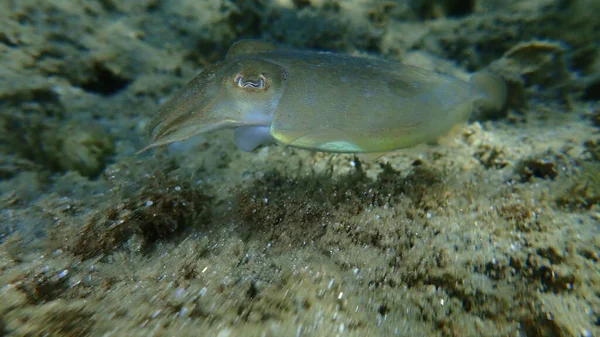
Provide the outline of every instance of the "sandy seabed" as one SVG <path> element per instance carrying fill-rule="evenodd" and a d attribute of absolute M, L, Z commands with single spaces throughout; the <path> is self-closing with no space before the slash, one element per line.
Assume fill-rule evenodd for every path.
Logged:
<path fill-rule="evenodd" d="M 600 58 L 598 41 L 600 0 L 469 1 L 417 0 L 401 1 L 349 0 L 171 1 L 149 0 L 129 1 L 23 0 L 0 2 L 0 336 L 600 336 Z M 208 65 L 220 60 L 235 40 L 252 37 L 290 46 L 393 59 L 467 78 L 469 73 L 484 69 L 504 77 L 509 89 L 508 105 L 501 113 L 476 115 L 467 127 L 444 144 L 420 146 L 388 154 L 376 161 L 343 154 L 326 154 L 269 145 L 249 154 L 236 150 L 229 132 L 210 133 L 180 144 L 138 155 L 134 153 L 148 143 L 143 129 L 161 104 Z"/>

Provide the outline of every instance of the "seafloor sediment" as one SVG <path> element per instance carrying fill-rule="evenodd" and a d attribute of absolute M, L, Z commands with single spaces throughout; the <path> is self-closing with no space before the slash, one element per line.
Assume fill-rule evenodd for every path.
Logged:
<path fill-rule="evenodd" d="M 390 1 L 317 0 L 103 1 L 20 0 L 0 2 L 0 336 L 596 336 L 600 334 L 600 63 L 598 35 L 600 0 L 461 1 L 428 0 Z M 221 59 L 233 41 L 242 38 L 258 38 L 298 48 L 311 48 L 394 59 L 460 76 L 483 69 L 502 75 L 509 87 L 509 102 L 501 113 L 474 116 L 469 126 L 445 144 L 420 146 L 386 155 L 376 162 L 349 155 L 324 154 L 276 146 L 264 147 L 250 154 L 236 150 L 229 131 L 205 135 L 178 145 L 139 155 L 134 153 L 148 143 L 143 129 L 162 102 L 208 65 Z"/>

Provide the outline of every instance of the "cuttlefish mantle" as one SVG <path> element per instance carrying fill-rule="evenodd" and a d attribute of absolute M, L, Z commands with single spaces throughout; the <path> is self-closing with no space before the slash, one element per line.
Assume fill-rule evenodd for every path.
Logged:
<path fill-rule="evenodd" d="M 438 139 L 460 124 L 465 124 L 474 109 L 502 109 L 506 99 L 506 86 L 500 78 L 490 73 L 476 73 L 467 81 L 414 66 L 379 59 L 363 58 L 324 52 L 281 49 L 262 41 L 243 40 L 234 44 L 223 61 L 207 68 L 160 108 L 147 129 L 153 142 L 146 149 L 184 140 L 196 135 L 228 128 L 234 128 L 234 142 L 242 151 L 252 151 L 262 145 L 274 143 L 315 151 L 346 153 L 382 153 Z"/>

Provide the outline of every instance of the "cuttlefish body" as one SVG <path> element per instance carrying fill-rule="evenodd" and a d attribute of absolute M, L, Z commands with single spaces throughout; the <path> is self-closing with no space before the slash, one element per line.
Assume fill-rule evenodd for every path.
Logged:
<path fill-rule="evenodd" d="M 453 77 L 417 67 L 379 59 L 362 58 L 323 52 L 280 49 L 265 42 L 245 40 L 236 43 L 231 47 L 225 60 L 207 68 L 164 105 L 149 125 L 149 133 L 153 141 L 149 148 L 187 139 L 195 135 L 226 128 L 234 128 L 234 141 L 238 148 L 249 152 L 264 144 L 275 143 L 316 151 L 345 153 L 386 152 L 438 139 L 457 125 L 466 123 L 474 108 L 502 109 L 507 91 L 504 82 L 493 74 L 475 73 L 468 82 Z"/>

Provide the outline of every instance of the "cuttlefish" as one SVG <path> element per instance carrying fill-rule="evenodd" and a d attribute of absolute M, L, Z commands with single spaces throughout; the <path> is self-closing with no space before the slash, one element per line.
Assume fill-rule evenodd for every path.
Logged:
<path fill-rule="evenodd" d="M 315 151 L 345 153 L 383 153 L 438 139 L 448 133 L 457 125 L 465 124 L 474 109 L 502 109 L 506 98 L 506 86 L 500 78 L 490 73 L 474 73 L 468 82 L 451 76 L 409 65 L 381 59 L 357 57 L 327 52 L 307 51 L 279 48 L 267 42 L 244 39 L 232 45 L 223 61 L 208 67 L 161 107 L 147 128 L 152 142 L 146 149 L 185 140 L 196 135 L 228 128 L 234 129 L 233 140 L 238 148 L 244 151 L 251 151 L 262 145 L 274 143 Z"/>

